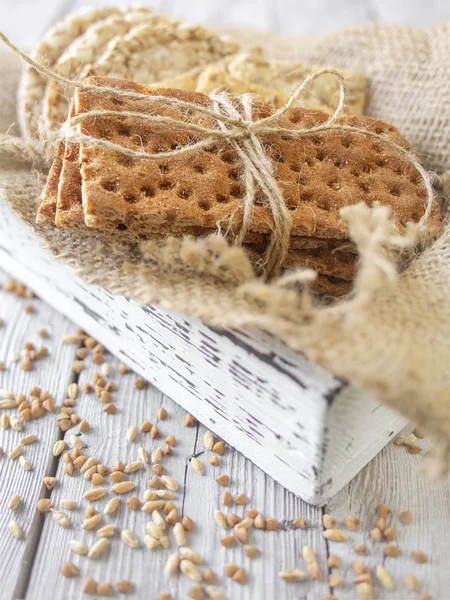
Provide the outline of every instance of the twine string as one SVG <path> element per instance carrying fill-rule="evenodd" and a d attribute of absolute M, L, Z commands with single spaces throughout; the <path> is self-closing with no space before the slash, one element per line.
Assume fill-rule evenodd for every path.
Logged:
<path fill-rule="evenodd" d="M 241 245 L 248 232 L 253 219 L 256 188 L 262 191 L 273 218 L 273 229 L 263 261 L 267 274 L 278 270 L 288 250 L 292 225 L 292 216 L 285 203 L 282 192 L 276 179 L 272 162 L 264 150 L 262 138 L 272 134 L 288 136 L 295 139 L 334 132 L 344 132 L 357 133 L 379 141 L 393 149 L 400 157 L 412 164 L 423 180 L 427 193 L 427 201 L 424 214 L 417 225 L 422 229 L 431 213 L 434 197 L 430 176 L 420 163 L 414 153 L 386 136 L 367 129 L 337 122 L 343 111 L 346 96 L 342 74 L 332 69 L 322 69 L 309 75 L 295 90 L 286 104 L 267 117 L 254 120 L 252 114 L 253 100 L 250 94 L 240 95 L 240 112 L 226 93 L 211 94 L 212 107 L 205 106 L 168 96 L 144 94 L 133 90 L 119 89 L 113 86 L 105 86 L 69 79 L 36 62 L 12 43 L 1 31 L 0 39 L 25 62 L 40 73 L 64 86 L 75 88 L 82 92 L 108 97 L 117 96 L 138 101 L 144 101 L 148 104 L 162 102 L 176 107 L 182 111 L 195 111 L 213 119 L 218 127 L 209 127 L 172 117 L 132 111 L 110 110 L 90 110 L 68 119 L 61 127 L 62 139 L 110 150 L 114 150 L 133 157 L 157 160 L 163 160 L 210 147 L 219 140 L 227 140 L 236 151 L 243 164 L 245 191 L 242 223 L 236 242 Z M 197 135 L 204 136 L 202 140 L 168 151 L 155 154 L 140 150 L 128 148 L 105 139 L 97 138 L 83 133 L 81 126 L 85 120 L 117 116 L 134 118 L 160 125 L 170 125 Z M 314 80 L 325 75 L 333 75 L 337 80 L 339 88 L 339 102 L 334 112 L 326 121 L 302 128 L 294 129 L 279 126 L 278 122 L 302 96 Z M 20 154 L 24 155 L 23 147 Z"/>

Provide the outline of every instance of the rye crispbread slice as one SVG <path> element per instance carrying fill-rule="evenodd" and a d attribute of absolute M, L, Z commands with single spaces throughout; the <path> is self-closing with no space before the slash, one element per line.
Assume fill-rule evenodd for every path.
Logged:
<path fill-rule="evenodd" d="M 138 24 L 158 25 L 173 22 L 170 18 L 155 12 L 148 8 L 142 7 L 130 7 L 94 23 L 81 35 L 68 46 L 60 57 L 55 63 L 54 70 L 67 78 L 71 79 L 79 77 L 83 78 L 89 74 L 92 65 L 101 57 L 111 41 L 118 36 L 127 33 L 130 29 Z M 46 86 L 42 107 L 43 116 L 47 134 L 51 138 L 57 135 L 60 127 L 67 115 L 69 104 L 73 94 L 73 89 L 69 87 L 63 91 L 59 82 L 50 79 Z"/>
<path fill-rule="evenodd" d="M 104 7 L 85 10 L 70 15 L 50 29 L 35 49 L 32 56 L 39 61 L 44 60 L 47 67 L 51 68 L 70 44 L 81 35 L 94 23 L 120 12 L 119 8 L 111 7 Z M 26 65 L 19 84 L 18 95 L 18 112 L 19 122 L 23 136 L 31 139 L 38 135 L 38 122 L 42 115 L 42 104 L 47 82 L 47 78 L 36 71 L 30 66 Z"/>
<path fill-rule="evenodd" d="M 182 155 L 163 161 L 133 158 L 114 151 L 82 145 L 81 152 L 85 223 L 90 227 L 102 229 L 114 228 L 143 237 L 149 229 L 165 234 L 191 227 L 213 230 L 219 222 L 223 231 L 230 227 L 237 232 L 242 222 L 242 199 L 244 191 L 240 180 L 242 168 L 239 160 L 229 142 L 216 143 L 212 148 Z M 420 220 L 425 210 L 426 192 L 419 175 L 413 166 L 380 140 L 373 140 L 360 133 L 334 131 L 324 134 L 296 139 L 276 134 L 265 135 L 263 142 L 272 161 L 277 180 L 293 219 L 293 236 L 341 239 L 347 236 L 346 226 L 339 217 L 339 210 L 343 207 L 361 202 L 371 203 L 376 201 L 393 207 L 395 224 L 402 230 L 407 222 Z M 172 125 L 150 123 L 136 118 L 98 117 L 82 123 L 81 132 L 95 137 L 108 139 L 129 148 L 145 148 L 151 153 L 188 144 L 189 134 Z M 143 111 L 217 127 L 215 120 L 194 111 L 185 114 L 180 109 L 162 101 L 151 103 L 114 97 L 108 98 L 80 91 L 76 97 L 76 113 L 98 109 Z M 202 94 L 177 90 L 154 90 L 129 82 L 93 77 L 90 82 L 149 94 L 175 97 L 205 106 L 211 106 L 211 100 Z M 408 144 L 395 127 L 369 117 L 342 117 L 338 122 L 364 128 L 387 136 L 407 149 Z M 326 121 L 326 113 L 293 107 L 277 124 L 296 130 Z M 263 194 L 257 190 L 253 220 L 249 232 L 267 235 L 272 229 L 272 217 Z M 255 118 L 271 115 L 270 106 L 256 103 L 254 107 Z M 429 227 L 440 227 L 439 209 L 436 205 L 428 222 Z"/>
<path fill-rule="evenodd" d="M 323 68 L 323 65 L 307 65 L 289 60 L 267 59 L 262 48 L 254 47 L 250 51 L 240 53 L 233 57 L 227 67 L 230 74 L 246 82 L 274 88 L 290 96 L 294 91 L 308 75 Z M 335 110 L 339 102 L 339 89 L 337 79 L 334 75 L 326 74 L 314 80 L 302 96 L 300 100 L 301 105 L 307 108 L 319 109 L 329 113 Z M 365 75 L 345 69 L 336 69 L 344 78 L 346 90 L 346 97 L 345 114 L 352 115 L 363 115 L 369 83 Z"/>

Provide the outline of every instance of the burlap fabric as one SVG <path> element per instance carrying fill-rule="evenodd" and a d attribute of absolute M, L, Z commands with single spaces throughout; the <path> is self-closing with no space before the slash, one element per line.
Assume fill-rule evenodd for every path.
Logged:
<path fill-rule="evenodd" d="M 411 256 L 399 273 L 390 260 L 389 251 L 399 240 L 385 210 L 378 208 L 354 207 L 345 214 L 352 237 L 358 245 L 361 261 L 354 292 L 350 297 L 331 306 L 315 306 L 307 294 L 301 294 L 289 275 L 267 284 L 256 277 L 251 264 L 241 249 L 229 246 L 222 238 L 169 240 L 163 245 L 148 243 L 141 248 L 113 241 L 99 243 L 94 236 L 49 229 L 36 229 L 42 239 L 60 259 L 69 262 L 85 279 L 139 300 L 198 317 L 217 327 L 259 328 L 273 333 L 294 350 L 301 351 L 334 373 L 366 389 L 436 435 L 438 460 L 433 462 L 438 475 L 448 463 L 450 385 L 450 229 L 448 224 L 439 240 Z M 440 193 L 444 214 L 450 185 L 450 103 L 450 23 L 426 29 L 384 25 L 368 25 L 355 27 L 316 39 L 297 41 L 251 34 L 246 39 L 273 48 L 274 55 L 295 58 L 311 64 L 326 64 L 365 72 L 372 79 L 368 113 L 395 124 L 411 143 L 426 167 L 436 173 L 436 187 Z M 32 227 L 44 176 L 24 161 L 3 158 L 0 175 L 3 185 L 3 195 Z M 11 123 L 14 110 L 12 89 L 15 85 L 20 65 L 11 53 L 2 53 L 2 132 Z"/>

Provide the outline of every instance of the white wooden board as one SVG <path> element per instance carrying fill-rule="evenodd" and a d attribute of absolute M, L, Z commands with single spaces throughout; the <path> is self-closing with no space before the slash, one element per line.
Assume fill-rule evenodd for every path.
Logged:
<path fill-rule="evenodd" d="M 341 492 L 323 509 L 313 508 L 285 490 L 237 452 L 228 448 L 219 467 L 215 469 L 207 462 L 211 452 L 205 452 L 202 443 L 205 427 L 184 428 L 182 424 L 185 413 L 178 405 L 152 387 L 137 393 L 133 386 L 134 374 L 120 376 L 117 371 L 118 359 L 107 356 L 112 368 L 111 379 L 120 386 L 115 395 L 118 412 L 112 416 L 104 415 L 100 401 L 93 395 L 81 395 L 76 411 L 91 422 L 92 430 L 81 437 L 87 443 L 86 452 L 109 464 L 118 457 L 125 461 L 134 458 L 140 444 L 150 450 L 161 442 L 139 435 L 131 445 L 124 435 L 131 424 L 139 425 L 145 419 L 153 420 L 161 404 L 169 411 L 169 418 L 159 424 L 163 434 L 174 433 L 178 439 L 173 456 L 163 461 L 168 473 L 183 484 L 177 494 L 176 507 L 195 521 L 196 528 L 188 537 L 188 544 L 203 554 L 207 562 L 220 576 L 220 586 L 230 600 L 301 600 L 319 600 L 328 593 L 326 559 L 331 552 L 342 558 L 346 586 L 339 590 L 339 598 L 357 600 L 352 580 L 351 562 L 356 556 L 350 544 L 327 543 L 322 536 L 322 513 L 327 512 L 341 520 L 350 513 L 362 519 L 360 531 L 351 534 L 351 541 L 367 543 L 369 554 L 363 560 L 372 567 L 383 561 L 382 544 L 372 544 L 367 532 L 374 522 L 375 506 L 382 501 L 389 504 L 395 512 L 399 533 L 400 558 L 386 560 L 385 565 L 394 577 L 397 588 L 395 592 L 386 592 L 376 585 L 376 597 L 382 600 L 405 600 L 410 597 L 403 584 L 404 577 L 413 571 L 422 582 L 422 591 L 430 593 L 433 600 L 445 598 L 450 564 L 446 526 L 450 518 L 450 497 L 447 480 L 430 486 L 419 473 L 421 455 L 411 456 L 404 448 L 390 444 Z M 66 546 L 68 539 L 81 539 L 90 544 L 95 538 L 94 533 L 81 531 L 82 510 L 71 513 L 74 529 L 60 529 L 50 516 L 35 519 L 34 506 L 41 492 L 41 480 L 47 465 L 52 464 L 60 483 L 50 495 L 56 508 L 62 498 L 80 499 L 89 485 L 80 477 L 62 477 L 62 462 L 54 460 L 51 451 L 56 434 L 53 417 L 36 422 L 41 426 L 39 447 L 33 448 L 34 471 L 27 473 L 18 468 L 12 471 L 5 456 L 0 462 L 2 488 L 0 492 L 0 579 L 2 583 L 2 599 L 25 598 L 32 600 L 47 600 L 49 591 L 56 600 L 76 600 L 87 597 L 81 594 L 81 578 L 66 580 L 58 574 L 59 565 L 70 557 L 81 567 L 82 575 L 112 582 L 125 576 L 137 585 L 133 599 L 153 599 L 160 591 L 171 591 L 176 599 L 186 598 L 189 582 L 179 577 L 166 581 L 161 572 L 168 551 L 131 550 L 114 537 L 111 551 L 97 562 L 71 554 Z M 0 290 L 0 315 L 7 321 L 0 333 L 0 360 L 8 356 L 11 348 L 20 348 L 41 326 L 49 329 L 51 354 L 35 373 L 43 387 L 54 390 L 60 402 L 65 396 L 65 388 L 70 379 L 74 346 L 60 345 L 60 336 L 74 331 L 75 326 L 38 300 L 34 300 L 38 313 L 24 319 L 23 306 L 25 302 Z M 218 539 L 222 533 L 213 521 L 213 510 L 220 507 L 220 489 L 215 481 L 216 471 L 230 474 L 230 491 L 234 496 L 243 491 L 249 496 L 249 505 L 283 521 L 283 528 L 296 516 L 304 516 L 309 528 L 304 531 L 287 528 L 277 532 L 252 531 L 250 541 L 260 548 L 260 556 L 252 561 L 245 557 L 240 546 L 229 549 L 222 548 Z M 304 567 L 301 550 L 304 544 L 314 547 L 323 572 L 320 581 L 293 585 L 282 582 L 276 575 L 281 568 Z M 13 540 L 4 528 L 10 517 L 3 500 L 16 492 L 24 496 L 26 509 L 16 517 L 28 533 L 25 541 Z M 126 527 L 141 535 L 146 516 L 126 510 L 123 505 L 115 518 L 106 518 L 104 522 L 115 522 L 119 528 Z M 250 582 L 243 587 L 224 578 L 221 572 L 225 562 L 235 562 L 248 568 Z M 27 390 L 29 375 L 14 367 L 0 375 L 0 387 L 8 380 L 17 389 Z M 413 549 L 421 549 L 429 555 L 430 563 L 416 566 L 409 556 Z M 206 475 L 202 477 L 189 466 L 189 459 L 194 453 L 206 466 Z M 407 527 L 398 525 L 398 512 L 409 508 L 414 513 L 413 523 Z M 147 471 L 129 478 L 138 482 L 141 498 L 150 475 Z M 91 379 L 94 370 L 91 366 L 80 375 L 80 382 Z M 230 507 L 231 511 L 243 515 L 243 507 Z"/>

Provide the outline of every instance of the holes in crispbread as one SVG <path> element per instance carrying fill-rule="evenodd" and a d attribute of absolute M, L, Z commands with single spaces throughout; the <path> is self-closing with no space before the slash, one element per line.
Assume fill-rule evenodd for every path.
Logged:
<path fill-rule="evenodd" d="M 351 141 L 349 137 L 347 136 L 342 136 L 341 143 L 341 145 L 345 148 L 350 148 L 351 144 Z"/>
<path fill-rule="evenodd" d="M 153 187 L 149 186 L 142 186 L 141 189 L 141 191 L 145 197 L 150 198 L 155 196 L 155 191 Z"/>
<path fill-rule="evenodd" d="M 300 176 L 297 178 L 297 182 L 299 185 L 303 185 L 305 186 L 309 185 L 310 181 L 309 179 L 304 176 Z"/>
<path fill-rule="evenodd" d="M 314 166 L 315 160 L 315 158 L 311 157 L 306 157 L 305 159 L 305 163 L 309 166 L 311 167 Z"/>
<path fill-rule="evenodd" d="M 306 203 L 314 201 L 313 200 L 313 194 L 310 192 L 306 191 L 306 192 L 301 193 L 300 198 L 301 201 Z"/>
<path fill-rule="evenodd" d="M 346 163 L 346 161 L 342 159 L 337 159 L 337 160 L 333 162 L 334 166 L 337 168 L 341 168 L 345 167 Z"/>
<path fill-rule="evenodd" d="M 380 158 L 376 160 L 376 165 L 379 167 L 384 167 L 388 164 L 388 160 L 385 158 Z"/>
<path fill-rule="evenodd" d="M 295 172 L 300 172 L 301 170 L 301 169 L 300 165 L 296 164 L 291 164 L 290 167 L 291 170 Z"/>
<path fill-rule="evenodd" d="M 327 183 L 328 187 L 329 187 L 334 190 L 337 191 L 341 189 L 341 184 L 337 180 L 333 180 Z"/>
<path fill-rule="evenodd" d="M 129 126 L 122 124 L 117 127 L 116 131 L 119 136 L 128 137 L 130 137 L 131 133 L 131 129 Z"/>
<path fill-rule="evenodd" d="M 160 189 L 163 190 L 168 190 L 174 187 L 174 183 L 170 180 L 168 179 L 164 179 L 162 180 L 161 180 L 159 184 L 158 183 Z"/>
<path fill-rule="evenodd" d="M 192 193 L 192 191 L 188 188 L 181 188 L 178 192 L 178 196 L 183 199 L 186 199 L 190 197 Z"/>
<path fill-rule="evenodd" d="M 193 169 L 196 173 L 203 174 L 206 172 L 206 167 L 205 169 L 204 165 L 199 164 L 193 166 Z"/>
<path fill-rule="evenodd" d="M 107 191 L 112 192 L 116 192 L 118 188 L 118 186 L 117 181 L 111 180 L 106 180 L 101 183 L 101 186 Z"/>
<path fill-rule="evenodd" d="M 365 193 L 369 193 L 370 188 L 367 182 L 360 181 L 358 184 L 360 189 Z"/>
<path fill-rule="evenodd" d="M 316 155 L 316 159 L 321 162 L 325 159 L 325 152 L 324 154 L 323 150 L 318 150 Z"/>
<path fill-rule="evenodd" d="M 127 229 L 127 228 L 126 224 L 122 223 L 120 223 L 117 225 L 117 229 L 120 231 L 126 231 Z"/>
<path fill-rule="evenodd" d="M 227 150 L 220 153 L 219 158 L 224 162 L 228 163 L 232 163 L 236 161 L 237 160 L 237 156 L 235 152 L 231 150 Z"/>
<path fill-rule="evenodd" d="M 206 211 L 210 210 L 211 206 L 211 204 L 206 200 L 200 200 L 198 203 L 199 208 L 205 211 Z"/>
<path fill-rule="evenodd" d="M 126 193 L 128 194 L 124 194 L 124 199 L 127 203 L 132 204 L 139 202 L 137 196 L 133 193 Z"/>
<path fill-rule="evenodd" d="M 397 186 L 393 186 L 389 189 L 389 193 L 393 196 L 398 198 L 401 194 L 401 189 Z"/>
<path fill-rule="evenodd" d="M 233 169 L 228 172 L 229 177 L 234 180 L 238 180 L 240 176 L 240 173 L 238 169 Z"/>
<path fill-rule="evenodd" d="M 168 174 L 170 170 L 168 165 L 165 163 L 161 163 L 157 165 L 159 169 L 162 174 Z"/>
<path fill-rule="evenodd" d="M 242 185 L 236 184 L 232 186 L 231 185 L 230 194 L 230 195 L 237 198 L 242 197 L 243 193 L 243 190 L 241 186 Z"/>
<path fill-rule="evenodd" d="M 130 167 L 134 165 L 135 163 L 134 158 L 128 155 L 121 153 L 119 153 L 116 159 L 119 164 L 126 167 Z"/>
<path fill-rule="evenodd" d="M 222 203 L 227 203 L 229 202 L 229 198 L 228 195 L 219 193 L 220 194 L 216 194 L 216 198 L 217 202 Z"/>

